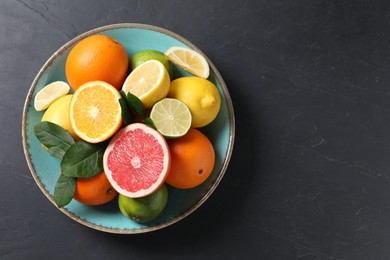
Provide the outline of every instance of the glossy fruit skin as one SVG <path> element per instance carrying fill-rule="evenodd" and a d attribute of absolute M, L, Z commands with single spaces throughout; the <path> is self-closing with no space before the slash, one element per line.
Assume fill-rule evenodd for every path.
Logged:
<path fill-rule="evenodd" d="M 68 94 L 58 99 L 50 105 L 44 114 L 41 121 L 48 121 L 56 124 L 60 126 L 66 130 L 75 140 L 76 140 L 80 139 L 78 137 L 73 130 L 72 126 L 71 126 L 69 109 L 73 94 Z"/>
<path fill-rule="evenodd" d="M 114 86 L 115 88 L 120 89 L 128 73 L 129 61 L 126 50 L 123 45 L 111 37 L 104 35 L 94 35 L 86 38 L 77 43 L 70 52 L 66 60 L 65 69 L 66 77 L 71 87 L 74 91 L 77 89 L 83 84 L 90 81 L 99 80 L 104 81 Z"/>
<path fill-rule="evenodd" d="M 211 82 L 205 79 L 198 77 L 190 76 L 192 77 L 183 77 L 176 79 L 171 82 L 169 91 L 167 97 L 171 98 L 175 98 L 181 101 L 188 106 L 191 112 L 192 116 L 192 127 L 197 128 L 203 127 L 211 123 L 215 119 L 219 112 L 221 104 L 221 97 L 216 86 Z"/>
<path fill-rule="evenodd" d="M 171 169 L 165 182 L 176 188 L 183 189 L 187 189 L 195 187 L 203 183 L 209 177 L 213 170 L 215 162 L 215 154 L 214 149 L 210 141 L 203 133 L 196 129 L 190 128 L 186 135 L 177 139 L 170 139 L 168 142 L 171 154 Z"/>
<path fill-rule="evenodd" d="M 87 178 L 77 178 L 76 189 L 74 196 L 74 198 L 81 203 L 88 205 L 99 205 L 107 203 L 115 198 L 118 194 L 108 181 L 106 176 L 104 172 L 103 172 L 95 176 Z"/>
<path fill-rule="evenodd" d="M 145 197 L 137 198 L 130 198 L 123 195 L 119 193 L 118 199 L 118 203 L 121 213 L 132 220 L 141 223 L 147 222 L 152 220 L 159 216 L 162 212 L 166 206 L 168 199 L 168 191 L 167 187 L 164 183 L 158 190 L 151 194 Z"/>
<path fill-rule="evenodd" d="M 130 60 L 130 64 L 131 70 L 133 70 L 140 65 L 145 62 L 152 59 L 160 61 L 164 66 L 166 69 L 171 79 L 173 75 L 173 67 L 170 61 L 165 57 L 164 53 L 161 52 L 156 50 L 144 50 L 139 52 L 138 52 L 131 57 Z"/>

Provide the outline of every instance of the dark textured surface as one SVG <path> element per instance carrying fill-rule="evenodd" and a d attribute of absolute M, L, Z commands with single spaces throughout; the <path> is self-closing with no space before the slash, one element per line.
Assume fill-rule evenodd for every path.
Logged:
<path fill-rule="evenodd" d="M 390 259 L 390 58 L 390 5 L 388 1 L 322 1 L 314 0 L 294 1 L 282 0 L 262 1 L 111 1 L 1 0 L 0 5 L 0 106 L 1 170 L 0 193 L 0 259 L 110 259 L 122 257 L 139 259 Z M 118 22 L 145 23 L 163 27 L 182 35 L 203 50 L 219 69 L 226 82 L 232 97 L 236 114 L 236 139 L 233 156 L 225 177 L 211 198 L 191 216 L 168 228 L 152 233 L 128 236 L 108 234 L 89 229 L 73 221 L 52 206 L 43 195 L 32 178 L 24 159 L 21 136 L 22 109 L 28 89 L 39 69 L 52 53 L 73 37 L 93 28 Z"/>

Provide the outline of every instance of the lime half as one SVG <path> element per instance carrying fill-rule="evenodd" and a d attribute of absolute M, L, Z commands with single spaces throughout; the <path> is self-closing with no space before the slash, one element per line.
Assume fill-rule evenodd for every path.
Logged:
<path fill-rule="evenodd" d="M 165 98 L 155 104 L 152 109 L 150 116 L 154 123 L 158 131 L 164 136 L 168 138 L 177 138 L 185 135 L 191 126 L 192 118 L 191 113 L 187 106 L 182 102 L 177 99 L 171 98 Z"/>

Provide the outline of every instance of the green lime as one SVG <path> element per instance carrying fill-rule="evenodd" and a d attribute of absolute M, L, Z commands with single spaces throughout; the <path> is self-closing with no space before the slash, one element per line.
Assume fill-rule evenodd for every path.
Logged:
<path fill-rule="evenodd" d="M 150 221 L 154 219 L 161 214 L 165 207 L 167 203 L 168 199 L 168 192 L 167 187 L 164 183 L 157 191 L 147 196 L 139 198 L 130 198 L 123 195 L 119 193 L 118 202 L 121 213 L 134 221 L 141 223 Z"/>
<path fill-rule="evenodd" d="M 170 138 L 176 138 L 184 136 L 188 131 L 191 127 L 192 119 L 191 113 L 188 107 L 182 102 L 177 99 L 171 98 L 164 98 L 155 104 L 152 109 L 150 116 L 153 121 L 155 126 L 160 133 L 164 136 Z"/>
<path fill-rule="evenodd" d="M 140 65 L 145 62 L 152 59 L 160 61 L 165 67 L 167 70 L 170 77 L 172 78 L 173 72 L 173 68 L 171 63 L 165 56 L 162 52 L 154 50 L 145 50 L 138 52 L 131 57 L 130 62 L 131 69 L 133 70 Z"/>

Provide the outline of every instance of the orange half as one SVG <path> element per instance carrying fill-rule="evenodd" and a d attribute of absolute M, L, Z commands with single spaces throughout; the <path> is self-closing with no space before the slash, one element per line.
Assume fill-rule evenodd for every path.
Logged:
<path fill-rule="evenodd" d="M 92 81 L 84 84 L 79 88 L 75 92 L 70 105 L 70 120 L 73 130 L 81 139 L 90 143 L 98 143 L 107 140 L 117 132 L 122 123 L 121 112 L 121 108 L 118 101 L 121 97 L 119 91 L 111 85 L 102 81 Z"/>

